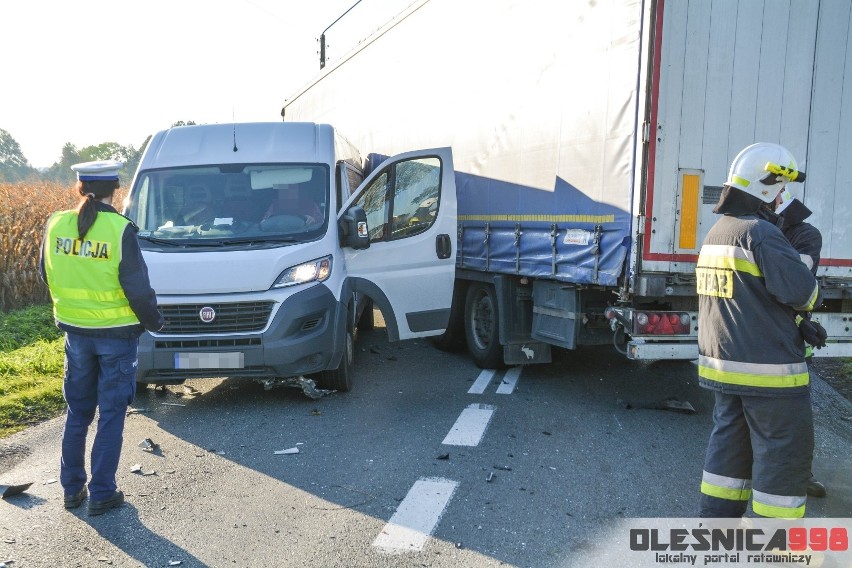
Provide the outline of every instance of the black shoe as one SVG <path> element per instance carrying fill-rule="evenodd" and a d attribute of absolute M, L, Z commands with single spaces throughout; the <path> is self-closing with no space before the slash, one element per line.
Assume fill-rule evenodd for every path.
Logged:
<path fill-rule="evenodd" d="M 77 493 L 72 495 L 66 495 L 64 498 L 64 507 L 67 509 L 73 509 L 77 508 L 81 505 L 83 500 L 88 496 L 88 492 L 85 486 Z"/>
<path fill-rule="evenodd" d="M 112 496 L 106 499 L 98 501 L 89 501 L 88 514 L 91 516 L 101 515 L 111 509 L 119 506 L 124 503 L 124 495 L 122 491 L 115 491 Z"/>
<path fill-rule="evenodd" d="M 808 496 L 821 498 L 826 496 L 827 492 L 825 486 L 814 477 L 812 476 L 808 481 L 806 491 Z"/>

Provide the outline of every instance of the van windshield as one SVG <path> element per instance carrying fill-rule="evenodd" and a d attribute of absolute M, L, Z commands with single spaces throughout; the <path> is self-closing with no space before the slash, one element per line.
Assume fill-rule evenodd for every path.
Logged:
<path fill-rule="evenodd" d="M 303 242 L 320 238 L 327 230 L 329 206 L 329 169 L 326 165 L 306 164 L 229 164 L 142 171 L 138 174 L 128 198 L 125 214 L 139 227 L 139 236 L 157 242 L 172 241 L 176 244 L 226 244 L 230 241 L 239 242 Z"/>

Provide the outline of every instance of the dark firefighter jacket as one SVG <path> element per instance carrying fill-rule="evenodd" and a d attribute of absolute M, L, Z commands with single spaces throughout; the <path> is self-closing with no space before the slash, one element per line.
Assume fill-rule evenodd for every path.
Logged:
<path fill-rule="evenodd" d="M 779 228 L 755 215 L 757 207 L 741 207 L 737 196 L 726 204 L 724 195 L 716 211 L 724 214 L 710 230 L 701 248 L 696 270 L 699 299 L 699 379 L 702 386 L 731 394 L 774 396 L 798 395 L 808 389 L 809 375 L 805 359 L 805 346 L 795 321 L 795 312 L 811 311 L 822 301 L 817 281 Z"/>

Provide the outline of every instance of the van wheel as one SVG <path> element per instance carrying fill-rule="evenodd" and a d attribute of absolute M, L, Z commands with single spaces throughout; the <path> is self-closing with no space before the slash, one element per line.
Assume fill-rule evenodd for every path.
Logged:
<path fill-rule="evenodd" d="M 479 368 L 494 369 L 503 367 L 503 348 L 499 341 L 498 314 L 498 305 L 496 295 L 492 286 L 482 283 L 473 283 L 468 289 L 465 305 L 465 335 L 469 351 Z"/>
<path fill-rule="evenodd" d="M 354 340 L 352 331 L 347 330 L 345 340 L 345 350 L 340 363 L 337 369 L 324 371 L 320 373 L 317 381 L 320 388 L 343 392 L 347 392 L 351 389 L 354 370 Z"/>
<path fill-rule="evenodd" d="M 437 349 L 450 352 L 463 350 L 465 346 L 465 327 L 464 323 L 465 309 L 465 302 L 467 289 L 457 281 L 454 287 L 450 314 L 447 328 L 443 334 L 431 338 L 433 344 Z"/>
<path fill-rule="evenodd" d="M 374 313 L 374 305 L 372 300 L 366 300 L 364 303 L 363 311 L 357 323 L 357 329 L 360 331 L 373 331 L 375 326 Z"/>

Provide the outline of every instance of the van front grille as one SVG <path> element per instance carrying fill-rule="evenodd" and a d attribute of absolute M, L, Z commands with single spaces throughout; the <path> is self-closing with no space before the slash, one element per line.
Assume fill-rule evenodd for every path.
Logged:
<path fill-rule="evenodd" d="M 165 327 L 157 333 L 164 334 L 231 333 L 258 332 L 266 326 L 273 308 L 273 302 L 269 301 L 258 302 L 191 304 L 161 305 L 159 308 L 165 320 Z M 206 322 L 201 319 L 201 313 L 204 308 L 205 314 L 209 319 L 208 309 L 212 309 L 214 316 L 211 321 Z"/>

